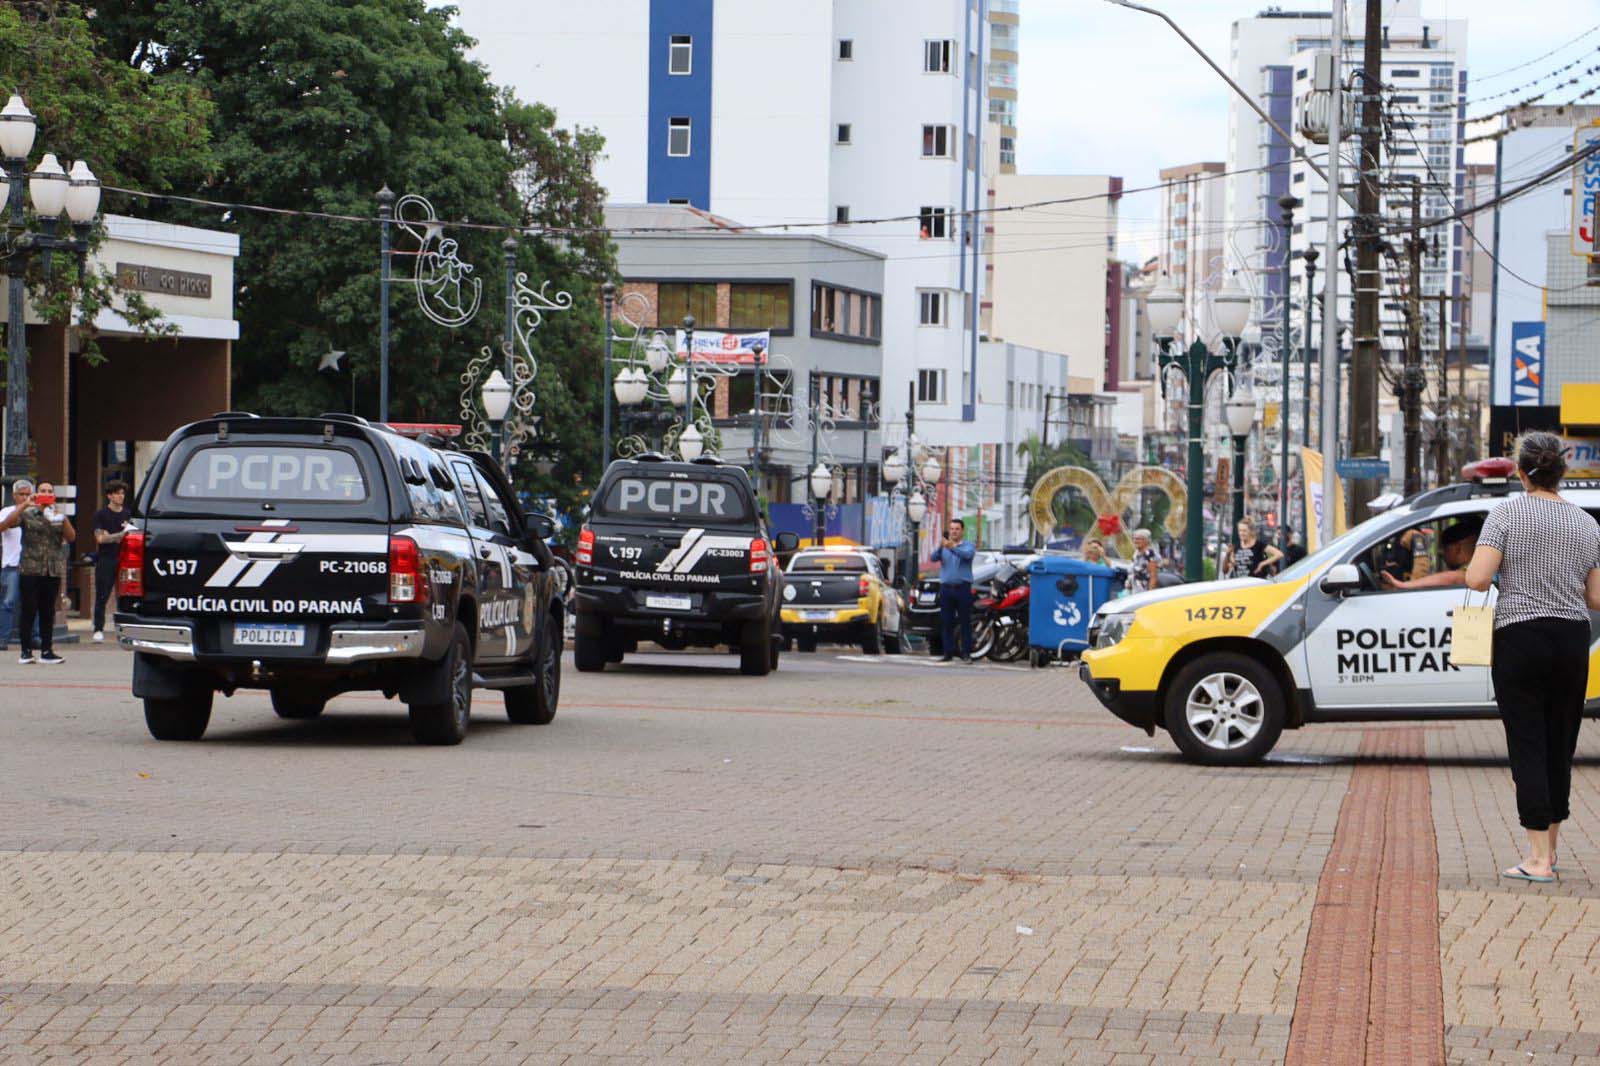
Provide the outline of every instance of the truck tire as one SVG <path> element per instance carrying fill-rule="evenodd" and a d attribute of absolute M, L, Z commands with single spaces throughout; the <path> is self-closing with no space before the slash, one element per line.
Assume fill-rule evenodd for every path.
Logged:
<path fill-rule="evenodd" d="M 561 664 L 561 652 L 552 635 L 553 619 L 547 619 L 542 629 L 542 636 L 531 658 L 535 681 L 533 685 L 507 689 L 503 692 L 508 719 L 515 724 L 547 725 L 555 718 L 559 699 Z"/>
<path fill-rule="evenodd" d="M 273 689 L 270 694 L 273 708 L 278 717 L 291 720 L 304 720 L 318 718 L 323 712 L 326 705 L 326 699 L 313 693 L 284 689 Z"/>
<path fill-rule="evenodd" d="M 433 745 L 453 745 L 461 743 L 467 732 L 472 696 L 472 676 L 471 647 L 465 628 L 457 622 L 447 653 L 437 668 L 442 672 L 441 685 L 429 688 L 444 688 L 446 698 L 440 703 L 411 703 L 409 713 L 414 737 L 418 743 Z"/>
<path fill-rule="evenodd" d="M 1208 653 L 1180 670 L 1164 695 L 1166 729 L 1185 756 L 1202 764 L 1235 766 L 1257 763 L 1276 745 L 1286 720 L 1283 689 L 1271 670 L 1252 657 L 1236 653 Z"/>
<path fill-rule="evenodd" d="M 577 620 L 574 641 L 574 656 L 576 668 L 579 672 L 603 672 L 609 658 L 609 643 L 604 623 L 601 619 L 590 616 L 580 615 Z"/>
<path fill-rule="evenodd" d="M 870 621 L 864 624 L 865 628 L 862 636 L 861 647 L 864 654 L 873 655 L 882 655 L 883 646 L 882 635 L 877 622 Z"/>
<path fill-rule="evenodd" d="M 772 637 L 770 622 L 765 621 L 754 623 L 746 623 L 740 630 L 740 672 L 747 676 L 765 676 L 770 673 L 773 665 Z"/>
<path fill-rule="evenodd" d="M 214 689 L 185 684 L 183 694 L 176 698 L 166 699 L 144 698 L 144 707 L 147 729 L 153 738 L 162 741 L 199 741 L 208 727 L 213 705 Z"/>
<path fill-rule="evenodd" d="M 779 666 L 781 652 L 783 649 L 784 641 L 777 637 L 773 637 L 771 644 L 770 669 L 775 672 Z"/>

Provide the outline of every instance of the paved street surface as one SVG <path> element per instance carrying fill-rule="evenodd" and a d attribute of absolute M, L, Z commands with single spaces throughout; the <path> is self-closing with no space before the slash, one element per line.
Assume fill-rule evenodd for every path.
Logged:
<path fill-rule="evenodd" d="M 509 726 L 494 694 L 479 693 L 472 733 L 459 749 L 415 747 L 400 705 L 364 695 L 340 698 L 319 722 L 282 722 L 258 693 L 221 700 L 203 743 L 154 743 L 127 688 L 128 657 L 114 648 L 69 648 L 65 667 L 0 667 L 0 1061 L 96 1063 L 1061 1062 L 1568 1062 L 1600 1060 L 1600 920 L 1591 873 L 1600 877 L 1600 726 L 1586 727 L 1559 885 L 1514 886 L 1495 875 L 1520 854 L 1513 800 L 1497 723 L 1327 727 L 1287 736 L 1266 767 L 1203 770 L 1102 712 L 1068 670 L 956 665 L 835 654 L 789 655 L 772 679 L 741 678 L 734 656 L 642 655 L 598 677 L 568 671 L 558 720 L 548 728 Z"/>

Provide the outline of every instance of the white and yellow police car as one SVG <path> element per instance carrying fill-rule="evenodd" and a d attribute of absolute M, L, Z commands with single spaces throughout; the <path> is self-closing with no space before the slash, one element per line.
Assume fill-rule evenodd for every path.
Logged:
<path fill-rule="evenodd" d="M 1494 717 L 1496 713 L 1489 667 L 1456 665 L 1450 658 L 1452 612 L 1465 598 L 1464 586 L 1392 589 L 1380 574 L 1447 569 L 1440 544 L 1462 539 L 1507 494 L 1521 491 L 1510 461 L 1490 459 L 1463 468 L 1468 481 L 1421 493 L 1362 523 L 1271 579 L 1236 579 L 1160 589 L 1107 602 L 1093 619 L 1079 675 L 1111 713 L 1150 734 L 1163 727 L 1186 756 L 1204 763 L 1230 765 L 1257 762 L 1273 748 L 1283 731 L 1321 722 L 1422 720 Z M 1561 493 L 1600 522 L 1600 481 L 1567 481 Z M 1600 669 L 1591 667 L 1587 712 L 1600 715 Z"/>

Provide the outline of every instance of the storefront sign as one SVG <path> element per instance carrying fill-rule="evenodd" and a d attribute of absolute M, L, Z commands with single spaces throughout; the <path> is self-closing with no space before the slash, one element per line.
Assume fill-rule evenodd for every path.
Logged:
<path fill-rule="evenodd" d="M 1546 335 L 1544 321 L 1530 321 L 1511 323 L 1512 361 L 1512 404 L 1518 406 L 1539 406 L 1543 404 L 1543 365 Z"/>
<path fill-rule="evenodd" d="M 1600 198 L 1600 152 L 1594 152 L 1573 166 L 1571 196 L 1573 216 L 1571 230 L 1573 255 L 1590 256 L 1596 253 L 1595 235 L 1597 198 Z M 1574 154 L 1593 148 L 1600 140 L 1600 121 L 1576 132 L 1574 140 Z"/>
<path fill-rule="evenodd" d="M 124 289 L 203 299 L 209 299 L 212 294 L 212 275 L 170 269 L 140 264 L 117 262 L 116 267 L 116 284 Z"/>
<path fill-rule="evenodd" d="M 693 336 L 694 345 L 693 358 L 696 363 L 708 363 L 750 366 L 765 365 L 770 348 L 770 331 L 755 331 L 743 333 L 697 330 Z M 680 329 L 676 335 L 677 357 L 681 360 L 687 358 L 686 333 Z"/>

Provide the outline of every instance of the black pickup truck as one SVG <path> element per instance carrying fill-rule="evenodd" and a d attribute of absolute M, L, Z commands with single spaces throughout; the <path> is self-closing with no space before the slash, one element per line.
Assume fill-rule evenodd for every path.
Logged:
<path fill-rule="evenodd" d="M 777 666 L 780 642 L 779 603 L 784 580 L 774 555 L 795 550 L 797 539 L 791 532 L 770 538 L 747 475 L 741 468 L 708 457 L 689 462 L 672 461 L 653 454 L 611 463 L 594 495 L 590 520 L 580 533 L 577 557 L 575 664 L 580 671 L 601 671 L 647 640 L 672 650 L 693 646 L 738 648 L 742 673 L 762 677 Z"/>
<path fill-rule="evenodd" d="M 548 519 L 525 517 L 503 472 L 487 455 L 446 450 L 348 414 L 279 419 L 228 413 L 182 427 L 166 441 L 139 493 L 118 560 L 118 641 L 134 651 L 132 692 L 143 699 L 147 727 L 158 740 L 197 740 L 208 728 L 215 692 L 267 688 L 279 717 L 316 718 L 332 695 L 349 690 L 376 690 L 407 702 L 414 735 L 423 744 L 456 744 L 466 735 L 474 688 L 502 690 L 511 722 L 543 725 L 553 720 L 559 699 L 563 609 L 552 574 Z"/>

